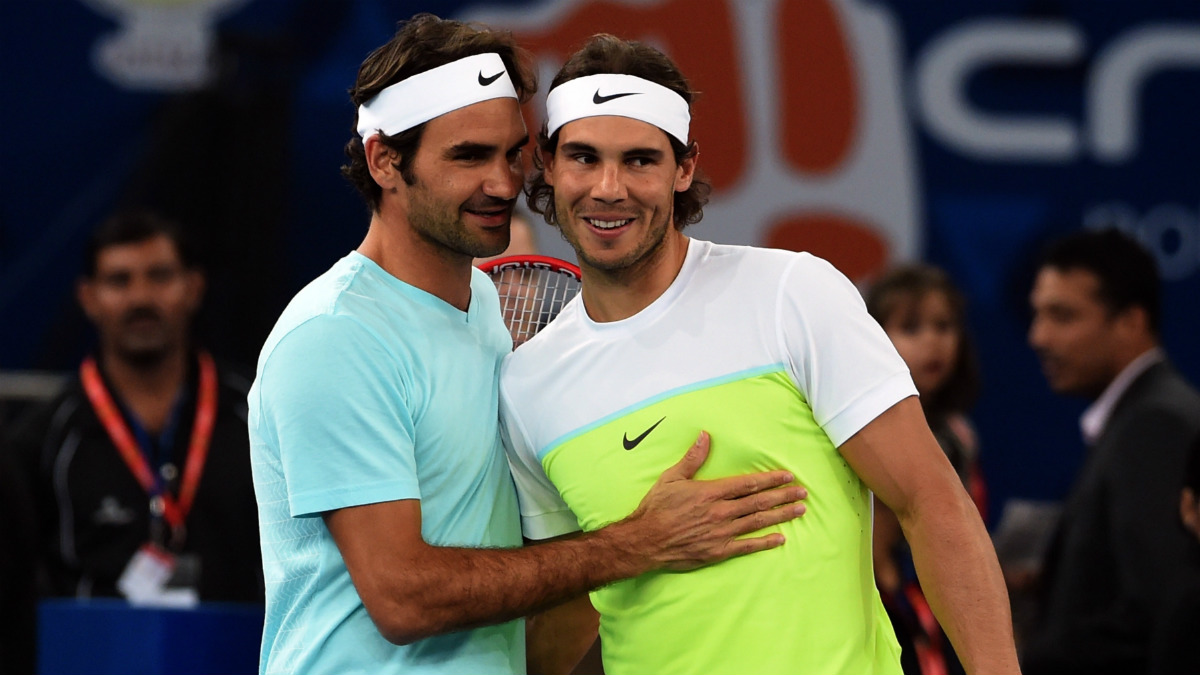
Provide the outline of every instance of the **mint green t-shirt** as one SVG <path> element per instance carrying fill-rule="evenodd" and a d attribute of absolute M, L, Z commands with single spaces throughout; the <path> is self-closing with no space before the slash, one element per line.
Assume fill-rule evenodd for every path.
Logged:
<path fill-rule="evenodd" d="M 463 673 L 521 674 L 525 672 L 524 626 L 520 620 L 437 636 L 401 646 L 386 641 L 368 614 L 321 514 L 336 509 L 403 499 L 420 499 L 423 537 L 432 545 L 464 547 L 515 547 L 521 545 L 516 496 L 498 434 L 497 385 L 501 357 L 511 350 L 511 337 L 501 321 L 495 288 L 483 273 L 474 274 L 469 311 L 462 312 L 432 295 L 396 279 L 366 257 L 353 252 L 301 291 L 284 311 L 263 348 L 248 404 L 252 467 L 258 505 L 266 589 L 266 611 L 260 673 L 332 674 L 429 673 L 456 675 Z"/>

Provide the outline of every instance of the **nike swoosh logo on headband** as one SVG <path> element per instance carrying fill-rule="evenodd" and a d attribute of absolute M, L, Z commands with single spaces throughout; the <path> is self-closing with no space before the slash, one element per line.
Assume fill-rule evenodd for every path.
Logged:
<path fill-rule="evenodd" d="M 499 78 L 504 72 L 503 70 L 493 75 L 485 77 L 481 71 L 479 72 L 478 79 L 478 83 L 482 86 L 488 86 Z"/>
<path fill-rule="evenodd" d="M 599 105 L 618 98 L 639 94 L 642 92 L 632 92 L 620 93 L 604 96 L 600 95 L 598 88 L 593 97 L 593 103 Z"/>

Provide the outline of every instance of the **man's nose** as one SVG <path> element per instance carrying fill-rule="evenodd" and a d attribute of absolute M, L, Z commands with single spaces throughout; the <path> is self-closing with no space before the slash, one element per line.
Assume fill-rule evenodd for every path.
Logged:
<path fill-rule="evenodd" d="M 599 170 L 596 183 L 592 186 L 591 196 L 598 201 L 611 202 L 620 201 L 626 197 L 627 193 L 619 166 L 611 163 L 605 163 Z"/>
<path fill-rule="evenodd" d="M 484 183 L 483 192 L 489 196 L 509 201 L 515 199 L 520 193 L 523 186 L 523 176 L 519 162 L 515 165 L 507 161 L 506 157 L 500 157 L 493 165 Z"/>

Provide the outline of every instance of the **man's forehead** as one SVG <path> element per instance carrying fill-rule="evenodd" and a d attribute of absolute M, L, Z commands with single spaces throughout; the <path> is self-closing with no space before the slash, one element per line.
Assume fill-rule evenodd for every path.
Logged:
<path fill-rule="evenodd" d="M 1058 299 L 1085 299 L 1099 303 L 1100 282 L 1098 276 L 1092 271 L 1080 267 L 1064 268 L 1052 266 L 1046 266 L 1039 271 L 1033 294 L 1051 296 Z"/>
<path fill-rule="evenodd" d="M 670 138 L 662 129 L 643 121 L 627 117 L 614 115 L 581 118 L 564 124 L 559 130 L 559 145 L 581 144 L 599 148 L 623 150 L 651 148 L 665 150 L 671 150 Z"/>
<path fill-rule="evenodd" d="M 506 145 L 519 139 L 527 133 L 518 102 L 514 99 L 503 98 L 483 101 L 443 114 L 427 122 L 421 141 L 433 140 L 440 144 L 453 145 L 461 143 L 470 143 L 490 145 Z"/>
<path fill-rule="evenodd" d="M 159 234 L 149 238 L 135 241 L 123 242 L 106 245 L 97 252 L 96 261 L 98 269 L 132 266 L 142 264 L 181 263 L 181 259 L 174 241 L 166 234 Z"/>

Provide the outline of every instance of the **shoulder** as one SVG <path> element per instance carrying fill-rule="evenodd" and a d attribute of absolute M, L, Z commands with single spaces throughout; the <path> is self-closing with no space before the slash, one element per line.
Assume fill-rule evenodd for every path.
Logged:
<path fill-rule="evenodd" d="M 1113 425 L 1126 424 L 1141 426 L 1157 425 L 1175 420 L 1200 429 L 1200 393 L 1167 361 L 1153 366 L 1134 381 L 1114 410 L 1112 421 Z"/>
<path fill-rule="evenodd" d="M 31 458 L 43 452 L 43 447 L 48 452 L 57 447 L 72 431 L 98 424 L 77 375 L 71 377 L 60 391 L 50 399 L 30 406 L 21 413 L 3 433 L 4 453 L 12 452 Z"/>
<path fill-rule="evenodd" d="M 706 247 L 692 284 L 713 286 L 705 292 L 713 293 L 727 289 L 745 302 L 754 299 L 772 303 L 779 301 L 801 310 L 810 306 L 821 307 L 827 299 L 840 306 L 842 300 L 849 298 L 861 302 L 861 295 L 851 282 L 829 262 L 810 253 L 759 247 L 696 242 Z"/>
<path fill-rule="evenodd" d="M 73 374 L 56 394 L 50 398 L 30 405 L 23 410 L 10 427 L 10 435 L 15 436 L 46 433 L 56 426 L 68 424 L 77 417 L 77 413 L 90 410 L 82 385 L 77 374 Z"/>

